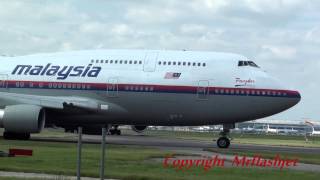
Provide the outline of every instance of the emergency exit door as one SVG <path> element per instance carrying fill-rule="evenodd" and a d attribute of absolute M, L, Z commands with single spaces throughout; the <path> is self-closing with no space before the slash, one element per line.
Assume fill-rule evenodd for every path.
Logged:
<path fill-rule="evenodd" d="M 197 94 L 197 98 L 200 100 L 207 100 L 209 95 L 209 81 L 207 80 L 200 80 L 199 82 L 198 80 Z"/>
<path fill-rule="evenodd" d="M 146 53 L 146 54 L 143 67 L 143 71 L 148 72 L 154 72 L 156 68 L 156 63 L 158 56 L 158 52 L 150 52 Z"/>
<path fill-rule="evenodd" d="M 4 74 L 0 74 L 0 89 L 7 89 L 8 87 L 8 80 L 7 82 L 8 78 L 8 75 Z"/>
<path fill-rule="evenodd" d="M 110 97 L 118 97 L 118 78 L 114 77 L 110 77 L 112 78 L 108 78 L 107 85 L 107 96 Z"/>

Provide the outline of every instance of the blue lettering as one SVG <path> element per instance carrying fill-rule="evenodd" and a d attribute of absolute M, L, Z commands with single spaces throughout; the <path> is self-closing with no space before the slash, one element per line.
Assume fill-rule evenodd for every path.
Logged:
<path fill-rule="evenodd" d="M 16 74 L 16 73 L 19 69 L 18 75 L 22 75 L 20 74 L 24 73 L 24 75 L 28 75 L 27 74 L 30 70 L 32 67 L 31 65 L 17 65 L 11 74 L 13 75 Z"/>
<path fill-rule="evenodd" d="M 64 66 L 58 73 L 58 78 L 56 79 L 66 79 L 69 75 L 73 68 L 73 66 L 70 66 L 68 70 L 68 66 Z"/>
<path fill-rule="evenodd" d="M 43 68 L 43 66 L 35 66 L 30 72 L 29 74 L 32 75 L 39 75 L 39 74 Z"/>
<path fill-rule="evenodd" d="M 55 74 L 59 71 L 60 67 L 61 66 L 52 66 L 51 69 L 49 69 L 46 73 L 46 75 L 51 76 L 57 75 Z"/>
<path fill-rule="evenodd" d="M 82 74 L 84 67 L 85 66 L 78 66 L 73 69 L 74 73 L 71 73 L 70 76 L 80 76 Z"/>
<path fill-rule="evenodd" d="M 99 74 L 102 68 L 98 66 L 92 66 L 92 64 L 88 64 L 87 66 L 63 66 L 63 67 L 55 65 L 52 66 L 49 62 L 46 66 L 40 65 L 33 65 L 35 66 L 29 65 L 17 65 L 13 70 L 11 74 L 14 75 L 37 75 L 44 76 L 42 75 L 49 76 L 57 76 L 57 79 L 62 80 L 67 79 L 69 76 L 74 77 L 97 77 Z"/>
<path fill-rule="evenodd" d="M 88 77 L 97 77 L 101 70 L 101 67 L 93 67 L 88 73 Z"/>

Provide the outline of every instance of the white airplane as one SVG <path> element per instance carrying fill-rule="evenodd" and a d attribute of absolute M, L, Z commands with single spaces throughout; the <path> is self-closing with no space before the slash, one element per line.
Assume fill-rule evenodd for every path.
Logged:
<path fill-rule="evenodd" d="M 315 126 L 312 128 L 312 132 L 311 135 L 319 136 L 320 134 L 320 126 Z"/>
<path fill-rule="evenodd" d="M 277 129 L 272 127 L 271 129 L 269 124 L 267 124 L 266 133 L 272 133 L 270 134 L 274 133 L 274 134 L 278 133 L 278 130 Z"/>
<path fill-rule="evenodd" d="M 305 121 L 305 125 L 306 124 L 311 127 L 311 132 L 309 134 L 312 136 L 316 135 L 314 136 L 319 136 L 320 134 L 320 125 L 316 125 L 315 123 L 309 121 Z"/>
<path fill-rule="evenodd" d="M 183 51 L 139 50 L 94 50 L 44 54 L 40 54 L 12 57 L 2 57 L 0 69 L 0 126 L 5 129 L 4 138 L 11 139 L 28 139 L 31 133 L 39 133 L 46 126 L 64 127 L 68 131 L 82 125 L 90 133 L 98 133 L 102 125 L 114 125 L 113 133 L 121 133 L 116 127 L 120 125 L 132 125 L 136 131 L 142 131 L 148 126 L 195 126 L 223 124 L 223 130 L 216 144 L 223 149 L 229 147 L 230 141 L 227 136 L 230 129 L 234 128 L 235 123 L 266 117 L 283 111 L 297 104 L 301 98 L 299 92 L 285 88 L 277 80 L 266 73 L 252 61 L 241 55 L 228 53 Z"/>
<path fill-rule="evenodd" d="M 201 126 L 193 128 L 193 130 L 202 132 L 206 131 L 210 131 L 212 129 L 208 126 Z"/>

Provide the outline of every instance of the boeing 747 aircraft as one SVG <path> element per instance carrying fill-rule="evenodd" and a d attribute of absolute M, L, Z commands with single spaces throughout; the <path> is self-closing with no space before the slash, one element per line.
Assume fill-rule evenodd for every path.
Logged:
<path fill-rule="evenodd" d="M 102 125 L 110 125 L 114 127 L 110 132 L 120 134 L 117 125 L 131 125 L 137 131 L 142 131 L 148 126 L 193 126 L 223 124 L 223 130 L 216 144 L 223 149 L 229 147 L 230 141 L 227 136 L 236 122 L 242 122 L 270 116 L 283 111 L 297 104 L 300 100 L 300 94 L 296 91 L 283 87 L 279 81 L 269 75 L 256 64 L 247 58 L 237 54 L 214 52 L 177 51 L 145 50 L 93 50 L 45 54 L 41 54 L 12 57 L 0 57 L 0 126 L 5 129 L 3 136 L 8 139 L 29 139 L 31 133 L 39 133 L 43 128 L 52 126 L 65 128 L 67 131 L 75 129 L 79 126 L 83 126 L 86 133 L 96 133 Z"/>

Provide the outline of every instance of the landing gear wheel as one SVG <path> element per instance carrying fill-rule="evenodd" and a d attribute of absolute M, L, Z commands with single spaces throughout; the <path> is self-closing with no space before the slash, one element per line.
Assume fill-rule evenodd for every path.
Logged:
<path fill-rule="evenodd" d="M 116 133 L 115 131 L 116 135 L 121 135 L 121 130 L 117 129 L 116 128 Z"/>
<path fill-rule="evenodd" d="M 110 134 L 110 135 L 114 135 L 115 133 L 115 129 L 111 129 L 109 130 Z"/>
<path fill-rule="evenodd" d="M 228 148 L 230 145 L 230 140 L 226 137 L 220 137 L 217 141 L 217 146 L 220 148 Z"/>
<path fill-rule="evenodd" d="M 8 132 L 4 132 L 3 134 L 3 138 L 9 140 L 29 140 L 30 138 L 30 133 L 16 133 Z"/>

